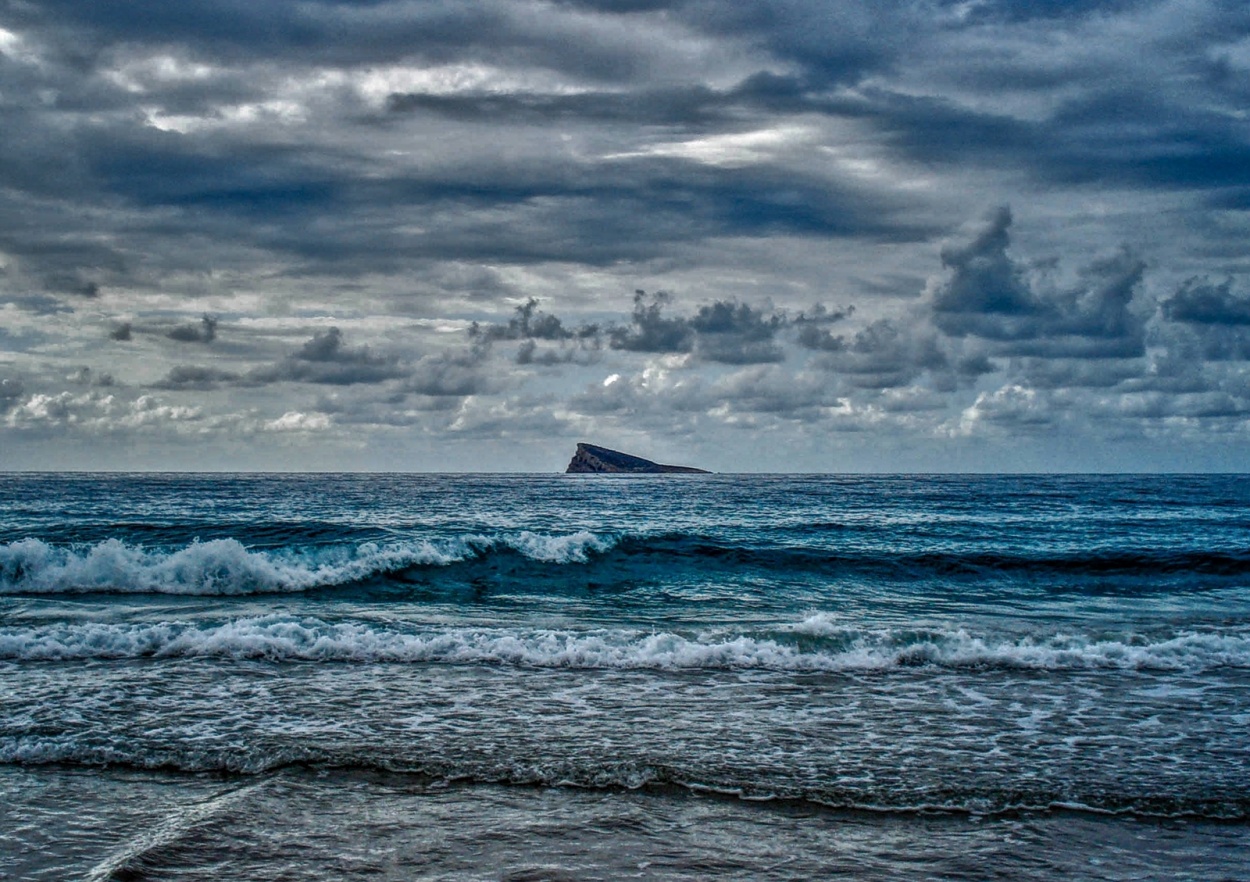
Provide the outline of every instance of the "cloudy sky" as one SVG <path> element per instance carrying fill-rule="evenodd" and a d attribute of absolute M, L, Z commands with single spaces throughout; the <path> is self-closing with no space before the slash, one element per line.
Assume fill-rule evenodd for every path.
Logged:
<path fill-rule="evenodd" d="M 0 0 L 0 469 L 256 469 L 561 471 L 579 439 L 719 471 L 1250 470 L 1250 6 L 1233 0 L 1000 0 L 834 3 L 824 0 L 455 0 L 273 0 Z"/>

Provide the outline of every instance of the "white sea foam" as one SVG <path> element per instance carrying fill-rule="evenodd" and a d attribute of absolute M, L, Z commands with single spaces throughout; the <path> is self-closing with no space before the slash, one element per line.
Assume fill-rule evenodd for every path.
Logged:
<path fill-rule="evenodd" d="M 995 640 L 958 631 L 936 632 L 918 639 L 885 632 L 867 633 L 847 645 L 842 641 L 827 649 L 799 648 L 762 635 L 728 633 L 693 635 L 623 629 L 573 630 L 447 627 L 428 630 L 406 630 L 358 622 L 328 623 L 315 618 L 269 616 L 244 618 L 209 627 L 173 622 L 146 624 L 86 623 L 0 629 L 0 659 L 35 661 L 98 658 L 181 657 L 245 658 L 292 661 L 474 664 L 486 663 L 535 667 L 681 669 L 758 669 L 788 671 L 861 671 L 923 666 L 963 668 L 1200 670 L 1218 667 L 1250 668 L 1250 637 L 1244 635 L 1184 633 L 1151 642 L 1100 640 L 1065 635 L 1044 640 Z"/>
<path fill-rule="evenodd" d="M 564 535 L 543 535 L 523 530 L 515 540 L 511 540 L 507 544 L 534 560 L 560 563 L 586 563 L 589 552 L 602 552 L 611 548 L 611 543 L 587 531 Z"/>
<path fill-rule="evenodd" d="M 83 882 L 103 882 L 134 875 L 143 876 L 142 871 L 136 872 L 146 855 L 171 845 L 187 835 L 188 831 L 210 819 L 228 812 L 239 801 L 249 798 L 269 782 L 262 781 L 225 791 L 209 799 L 195 803 L 145 829 L 102 860 L 86 874 Z"/>
<path fill-rule="evenodd" d="M 340 585 L 414 566 L 451 564 L 497 548 L 510 548 L 533 560 L 554 563 L 585 563 L 590 553 L 608 550 L 612 542 L 585 531 L 563 535 L 542 535 L 526 531 L 512 536 L 467 536 L 435 542 L 421 540 L 389 544 L 373 543 L 306 550 L 254 550 L 231 538 L 197 542 L 176 550 L 149 549 L 112 539 L 88 546 L 57 547 L 31 537 L 0 547 L 0 593 L 115 592 L 226 595 L 303 591 L 313 588 Z"/>
<path fill-rule="evenodd" d="M 830 636 L 847 632 L 847 627 L 841 623 L 841 617 L 835 613 L 827 612 L 816 612 L 806 617 L 803 621 L 787 626 L 787 630 L 797 634 L 816 636 Z"/>

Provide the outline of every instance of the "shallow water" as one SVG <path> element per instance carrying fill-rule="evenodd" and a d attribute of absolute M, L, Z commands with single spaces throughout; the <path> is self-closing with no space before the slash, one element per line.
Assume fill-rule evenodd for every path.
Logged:
<path fill-rule="evenodd" d="M 245 777 L 46 767 L 0 771 L 4 839 L 0 868 L 13 878 L 152 879 L 506 879 L 510 880 L 735 878 L 742 879 L 1140 879 L 1211 880 L 1244 878 L 1249 837 L 1244 825 L 1192 820 L 1117 818 L 1070 812 L 1012 813 L 992 817 L 829 810 L 804 802 L 751 802 L 670 788 L 617 791 L 430 781 L 403 775 L 302 769 Z"/>

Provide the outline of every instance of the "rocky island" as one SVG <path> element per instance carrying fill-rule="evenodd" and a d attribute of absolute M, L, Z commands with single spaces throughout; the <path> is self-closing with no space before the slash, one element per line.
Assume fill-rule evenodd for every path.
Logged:
<path fill-rule="evenodd" d="M 640 474 L 687 473 L 710 474 L 707 470 L 691 467 L 660 464 L 646 459 L 614 450 L 585 443 L 578 443 L 576 451 L 566 470 L 566 474 L 588 473 L 603 474 Z"/>

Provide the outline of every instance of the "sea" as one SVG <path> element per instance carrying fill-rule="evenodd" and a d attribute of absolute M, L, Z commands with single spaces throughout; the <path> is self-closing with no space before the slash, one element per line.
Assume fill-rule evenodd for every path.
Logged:
<path fill-rule="evenodd" d="M 590 880 L 595 879 L 1250 880 L 1250 479 L 1244 476 L 1105 476 L 0 474 L 0 878 L 16 880 Z"/>

